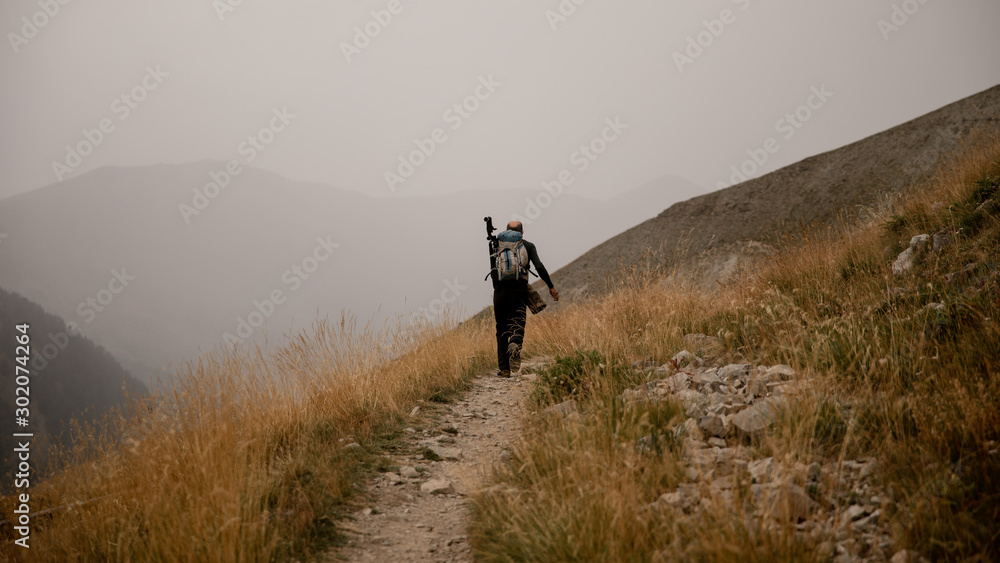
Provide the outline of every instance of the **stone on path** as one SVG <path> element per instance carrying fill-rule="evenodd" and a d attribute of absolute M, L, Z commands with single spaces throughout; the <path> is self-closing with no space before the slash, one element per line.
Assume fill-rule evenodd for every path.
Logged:
<path fill-rule="evenodd" d="M 450 494 L 455 492 L 451 482 L 443 479 L 432 479 L 421 484 L 420 489 L 422 493 L 433 494 Z"/>
<path fill-rule="evenodd" d="M 452 448 L 434 444 L 427 446 L 432 452 L 443 460 L 456 461 L 462 457 L 462 450 L 458 448 Z"/>

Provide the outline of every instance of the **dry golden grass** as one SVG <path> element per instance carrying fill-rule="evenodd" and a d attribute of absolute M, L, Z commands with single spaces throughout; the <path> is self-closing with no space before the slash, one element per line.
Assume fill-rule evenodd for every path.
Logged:
<path fill-rule="evenodd" d="M 337 540 L 335 524 L 357 488 L 357 478 L 400 419 L 418 401 L 462 388 L 471 376 L 485 368 L 492 353 L 486 326 L 467 323 L 457 330 L 447 330 L 447 323 L 379 334 L 369 328 L 360 331 L 344 319 L 338 326 L 324 321 L 275 350 L 218 351 L 187 367 L 177 378 L 175 391 L 130 407 L 130 414 L 119 421 L 125 438 L 112 443 L 84 436 L 76 463 L 31 490 L 34 510 L 99 499 L 32 519 L 31 552 L 4 543 L 4 558 L 55 561 L 256 561 L 308 555 Z M 3 513 L 12 514 L 12 498 L 3 499 Z M 357 441 L 361 449 L 343 447 Z"/>

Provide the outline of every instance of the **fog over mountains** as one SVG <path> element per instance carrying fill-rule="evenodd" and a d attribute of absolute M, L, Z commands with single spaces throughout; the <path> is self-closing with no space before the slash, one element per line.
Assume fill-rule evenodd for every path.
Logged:
<path fill-rule="evenodd" d="M 537 243 L 543 261 L 552 272 L 600 242 L 652 216 L 673 203 L 703 192 L 699 187 L 678 178 L 663 177 L 606 202 L 582 198 L 564 190 L 518 190 L 425 197 L 375 198 L 321 184 L 294 182 L 270 172 L 247 167 L 217 191 L 208 183 L 225 184 L 225 162 L 207 161 L 192 164 L 102 168 L 74 179 L 0 200 L 0 221 L 8 237 L 1 248 L 7 262 L 19 267 L 0 270 L 0 286 L 19 293 L 78 326 L 83 334 L 109 350 L 136 376 L 148 383 L 165 369 L 225 341 L 260 341 L 266 332 L 272 341 L 286 332 L 307 327 L 319 316 L 338 317 L 343 310 L 357 314 L 359 321 L 435 317 L 446 303 L 452 310 L 472 313 L 489 304 L 491 286 L 482 280 L 488 270 L 483 216 L 492 215 L 500 226 L 513 215 L 527 218 L 526 236 Z"/>

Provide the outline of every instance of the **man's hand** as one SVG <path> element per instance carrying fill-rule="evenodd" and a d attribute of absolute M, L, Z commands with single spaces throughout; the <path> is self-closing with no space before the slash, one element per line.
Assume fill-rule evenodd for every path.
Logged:
<path fill-rule="evenodd" d="M 549 288 L 549 292 L 554 301 L 559 301 L 559 294 L 557 290 L 553 287 L 554 288 Z"/>

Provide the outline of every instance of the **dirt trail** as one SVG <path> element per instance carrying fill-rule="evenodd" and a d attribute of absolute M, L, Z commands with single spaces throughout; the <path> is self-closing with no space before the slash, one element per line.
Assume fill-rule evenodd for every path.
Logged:
<path fill-rule="evenodd" d="M 467 531 L 470 513 L 467 500 L 484 482 L 491 468 L 519 434 L 524 399 L 532 387 L 535 369 L 547 359 L 540 358 L 525 362 L 520 375 L 505 380 L 492 374 L 476 378 L 471 390 L 457 403 L 422 407 L 408 433 L 409 447 L 393 457 L 393 465 L 399 467 L 399 473 L 378 473 L 370 482 L 371 501 L 368 507 L 356 513 L 354 522 L 345 526 L 352 537 L 346 547 L 330 553 L 327 560 L 360 562 L 431 561 L 455 562 L 472 560 Z M 439 457 L 441 461 L 430 461 L 426 457 Z M 426 455 L 428 448 L 437 454 Z"/>

